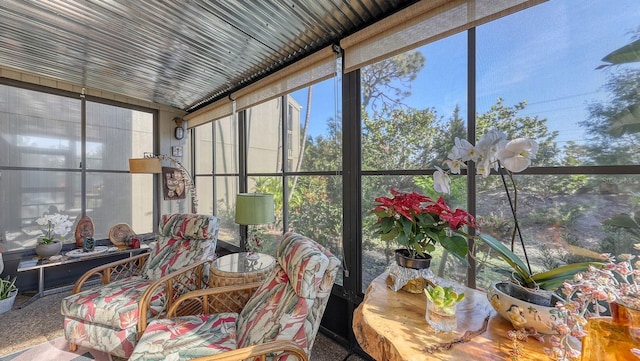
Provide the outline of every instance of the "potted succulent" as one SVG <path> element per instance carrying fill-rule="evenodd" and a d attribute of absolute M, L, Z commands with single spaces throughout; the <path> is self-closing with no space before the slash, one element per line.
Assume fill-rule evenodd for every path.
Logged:
<path fill-rule="evenodd" d="M 12 281 L 9 275 L 6 279 L 0 279 L 0 314 L 4 313 L 12 309 L 15 299 L 17 295 L 18 291 L 17 287 L 15 285 L 16 280 L 15 276 Z"/>
<path fill-rule="evenodd" d="M 457 304 L 463 300 L 465 296 L 464 293 L 457 293 L 451 285 L 446 287 L 429 285 L 424 290 L 427 300 L 427 304 L 425 318 L 427 322 L 431 326 L 437 331 L 454 331 L 457 325 L 456 310 Z"/>
<path fill-rule="evenodd" d="M 395 243 L 401 247 L 396 250 L 396 260 L 400 266 L 417 269 L 428 268 L 431 260 L 431 254 L 436 248 L 439 244 L 467 266 L 468 264 L 466 257 L 469 250 L 467 240 L 468 235 L 461 228 L 466 225 L 475 228 L 475 219 L 467 212 L 460 209 L 452 210 L 441 196 L 436 202 L 427 196 L 415 192 L 407 193 L 391 189 L 392 197 L 379 197 L 375 199 L 376 205 L 372 212 L 379 218 L 375 226 L 375 232 L 380 235 L 382 240 Z"/>
<path fill-rule="evenodd" d="M 73 224 L 69 219 L 69 215 L 62 215 L 57 213 L 50 215 L 46 215 L 36 220 L 36 223 L 45 227 L 45 232 L 43 236 L 38 238 L 38 242 L 36 246 L 35 251 L 39 256 L 44 258 L 53 256 L 58 254 L 62 247 L 62 240 L 69 232 Z"/>

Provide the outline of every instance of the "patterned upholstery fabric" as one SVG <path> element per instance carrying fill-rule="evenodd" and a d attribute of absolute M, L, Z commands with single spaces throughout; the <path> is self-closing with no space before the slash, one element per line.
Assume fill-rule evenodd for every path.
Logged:
<path fill-rule="evenodd" d="M 159 228 L 160 237 L 150 248 L 149 255 L 143 271 L 143 277 L 131 277 L 69 296 L 62 301 L 61 312 L 65 317 L 65 336 L 69 342 L 104 351 L 120 357 L 129 357 L 137 340 L 137 324 L 139 319 L 138 304 L 140 297 L 154 280 L 202 260 L 214 258 L 217 239 L 218 225 L 217 218 L 210 215 L 184 214 L 163 215 Z M 151 321 L 155 317 L 165 311 L 166 293 L 161 289 L 152 298 L 147 320 Z M 196 288 L 195 280 L 189 279 L 185 275 L 174 284 L 182 288 L 180 294 Z"/>
<path fill-rule="evenodd" d="M 278 248 L 276 268 L 250 299 L 238 317 L 236 324 L 236 339 L 238 348 L 279 340 L 292 340 L 309 354 L 330 294 L 331 289 L 340 265 L 339 260 L 323 247 L 310 239 L 295 233 L 286 233 Z M 218 331 L 198 326 L 181 327 L 182 317 L 170 320 L 156 320 L 150 324 L 135 349 L 130 359 L 135 361 L 173 359 L 176 348 L 190 349 L 200 336 L 207 338 L 207 333 Z M 295 357 L 273 354 L 267 360 L 294 361 Z M 223 347 L 211 345 L 208 355 L 223 352 Z M 202 319 L 203 324 L 210 318 L 216 319 L 219 315 L 204 315 Z M 160 350 L 162 342 L 168 342 L 171 348 L 166 351 Z M 158 334 L 146 336 L 153 330 L 160 330 Z"/>
<path fill-rule="evenodd" d="M 136 326 L 138 319 L 138 301 L 151 281 L 138 277 L 133 277 L 105 285 L 96 289 L 91 289 L 69 296 L 62 300 L 61 311 L 63 315 L 72 315 L 76 319 L 94 323 L 116 327 L 122 329 Z M 162 311 L 166 298 L 165 292 L 161 289 L 152 299 L 149 317 L 153 317 Z"/>
<path fill-rule="evenodd" d="M 236 349 L 236 325 L 237 313 L 221 313 L 212 315 L 184 316 L 172 319 L 162 319 L 153 321 L 147 328 L 134 352 L 128 361 L 153 360 L 163 360 L 182 361 Z"/>

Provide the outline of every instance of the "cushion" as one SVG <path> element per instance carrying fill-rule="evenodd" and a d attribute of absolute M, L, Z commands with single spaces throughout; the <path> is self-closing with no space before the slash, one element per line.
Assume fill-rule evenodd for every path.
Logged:
<path fill-rule="evenodd" d="M 329 260 L 322 250 L 318 248 L 318 244 L 307 237 L 291 232 L 287 232 L 284 236 L 277 249 L 277 261 L 286 272 L 290 280 L 291 285 L 298 296 L 305 298 L 316 298 L 318 289 L 323 281 L 325 271 L 329 264 Z"/>
<path fill-rule="evenodd" d="M 138 337 L 136 325 L 125 329 L 115 329 L 111 327 L 93 323 L 94 324 L 66 317 L 64 321 L 64 328 L 65 338 L 70 342 L 77 345 L 99 350 L 126 359 L 133 351 Z"/>
<path fill-rule="evenodd" d="M 245 306 L 239 316 L 237 326 L 237 334 L 238 347 L 245 347 L 277 340 L 291 340 L 304 349 L 308 350 L 308 345 L 303 328 L 305 320 L 315 300 L 299 297 L 289 283 L 288 275 L 280 266 L 276 266 L 276 271 L 271 273 L 270 276 L 256 292 Z"/>
<path fill-rule="evenodd" d="M 207 240 L 203 241 L 194 239 L 188 240 L 170 237 L 161 237 L 149 249 L 149 257 L 145 264 L 143 273 L 146 278 L 154 280 L 185 267 L 206 259 L 213 259 L 215 252 L 216 240 Z"/>
<path fill-rule="evenodd" d="M 236 349 L 236 327 L 237 313 L 220 313 L 209 315 L 185 316 L 169 319 L 155 320 L 149 324 L 137 345 L 128 361 L 170 360 L 174 361 L 185 360 L 216 354 Z"/>
<path fill-rule="evenodd" d="M 61 313 L 65 316 L 76 319 L 122 329 L 136 326 L 139 318 L 138 307 L 138 301 L 151 282 L 141 277 L 132 277 L 71 295 L 63 299 L 61 305 Z M 166 294 L 161 286 L 157 293 L 152 296 L 150 309 L 146 317 L 151 318 L 163 311 L 166 298 Z"/>
<path fill-rule="evenodd" d="M 158 232 L 160 236 L 169 237 L 173 237 L 185 239 L 217 239 L 218 227 L 218 219 L 212 215 L 196 214 L 172 214 L 170 215 L 163 215 L 159 227 Z"/>

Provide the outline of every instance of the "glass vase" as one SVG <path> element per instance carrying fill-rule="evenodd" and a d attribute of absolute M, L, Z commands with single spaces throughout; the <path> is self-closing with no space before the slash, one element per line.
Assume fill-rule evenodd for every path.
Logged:
<path fill-rule="evenodd" d="M 428 324 L 437 332 L 448 332 L 455 331 L 457 327 L 456 307 L 456 303 L 449 306 L 443 306 L 436 303 L 427 298 L 427 301 L 425 318 Z"/>

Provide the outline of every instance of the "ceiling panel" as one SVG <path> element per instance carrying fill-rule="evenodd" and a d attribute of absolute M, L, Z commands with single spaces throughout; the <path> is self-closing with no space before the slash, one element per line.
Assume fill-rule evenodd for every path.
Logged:
<path fill-rule="evenodd" d="M 407 0 L 271 0 L 169 1 L 135 0 L 104 1 L 88 0 L 42 1 L 2 0 L 0 4 L 0 65 L 31 73 L 190 111 L 240 88 L 316 51 L 415 2 Z"/>

